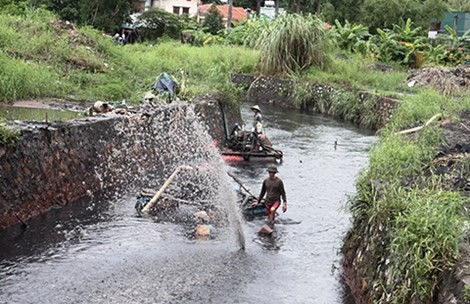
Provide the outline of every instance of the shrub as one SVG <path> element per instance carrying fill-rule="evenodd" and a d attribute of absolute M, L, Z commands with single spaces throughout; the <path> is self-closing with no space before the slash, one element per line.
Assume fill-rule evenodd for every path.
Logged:
<path fill-rule="evenodd" d="M 217 8 L 216 5 L 212 5 L 209 9 L 207 14 L 205 16 L 203 27 L 207 29 L 210 34 L 215 35 L 224 28 L 222 17 Z"/>
<path fill-rule="evenodd" d="M 183 21 L 179 17 L 179 16 L 165 11 L 157 8 L 146 11 L 140 15 L 136 23 L 138 28 L 144 39 L 154 41 L 161 37 L 166 36 L 171 37 L 169 38 L 179 39 L 181 31 L 183 30 L 185 26 Z"/>
<path fill-rule="evenodd" d="M 330 63 L 329 53 L 330 49 L 330 44 L 326 34 L 326 27 L 323 21 L 313 15 L 303 16 L 295 14 L 283 15 L 275 19 L 268 27 L 264 28 L 255 46 L 260 49 L 261 53 L 260 63 L 262 72 L 268 74 L 293 73 L 303 71 L 312 66 L 317 66 L 322 69 L 326 68 Z"/>

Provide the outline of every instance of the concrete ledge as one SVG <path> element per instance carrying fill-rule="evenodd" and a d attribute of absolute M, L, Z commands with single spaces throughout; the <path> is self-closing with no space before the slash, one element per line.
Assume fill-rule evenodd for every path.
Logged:
<path fill-rule="evenodd" d="M 129 115 L 113 115 L 56 123 L 33 123 L 17 122 L 12 126 L 21 130 L 20 142 L 16 148 L 0 146 L 0 229 L 22 222 L 47 211 L 54 206 L 61 206 L 98 193 L 103 194 L 110 191 L 123 191 L 161 181 L 182 159 L 193 160 L 198 152 L 203 151 L 211 143 L 210 137 L 222 141 L 224 134 L 222 108 L 218 100 L 209 97 L 194 104 L 171 104 L 156 108 L 142 109 L 137 113 Z M 239 122 L 240 114 L 233 109 L 226 109 L 227 123 Z"/>

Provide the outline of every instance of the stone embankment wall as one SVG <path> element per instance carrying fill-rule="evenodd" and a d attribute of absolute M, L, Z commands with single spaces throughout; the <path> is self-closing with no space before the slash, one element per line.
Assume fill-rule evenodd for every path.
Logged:
<path fill-rule="evenodd" d="M 329 107 L 323 108 L 318 106 L 319 100 L 332 100 L 342 92 L 342 90 L 328 85 L 320 84 L 307 84 L 310 96 L 308 100 L 304 103 L 299 104 L 295 102 L 294 93 L 296 83 L 291 80 L 281 79 L 273 77 L 249 75 L 250 74 L 232 74 L 232 82 L 243 88 L 247 91 L 247 98 L 249 102 L 258 104 L 267 103 L 280 105 L 285 107 L 296 108 L 310 112 L 317 112 L 329 114 Z M 389 120 L 399 102 L 395 99 L 361 91 L 355 93 L 360 103 L 370 102 L 374 103 L 374 112 L 378 118 L 372 128 L 379 129 L 383 127 Z M 359 116 L 354 122 L 363 125 L 363 122 L 367 121 L 367 117 Z M 368 115 L 366 112 L 362 115 Z"/>
<path fill-rule="evenodd" d="M 197 153 L 203 153 L 212 139 L 223 140 L 225 132 L 223 126 L 221 106 L 217 100 L 204 100 L 195 105 L 173 104 L 156 108 L 140 109 L 137 113 L 125 115 L 110 115 L 57 123 L 16 123 L 16 127 L 21 128 L 21 134 L 17 147 L 8 147 L 0 146 L 0 229 L 22 222 L 47 211 L 52 207 L 67 204 L 93 195 L 126 190 L 135 187 L 158 183 L 165 179 L 178 164 L 181 159 L 196 159 Z M 225 110 L 228 124 L 240 121 L 240 113 L 228 108 Z"/>

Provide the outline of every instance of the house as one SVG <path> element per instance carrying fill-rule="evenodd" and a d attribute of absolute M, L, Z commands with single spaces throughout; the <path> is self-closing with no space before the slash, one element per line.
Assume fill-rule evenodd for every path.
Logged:
<path fill-rule="evenodd" d="M 141 13 L 150 8 L 159 8 L 171 13 L 179 15 L 186 14 L 192 17 L 197 15 L 198 11 L 198 7 L 200 3 L 200 0 L 134 0 L 134 3 L 136 12 Z"/>
<path fill-rule="evenodd" d="M 177 14 L 178 15 L 187 14 L 191 17 L 198 16 L 200 22 L 204 22 L 204 19 L 209 9 L 214 4 L 201 4 L 201 0 L 134 0 L 134 4 L 136 15 L 137 15 L 151 8 L 159 8 L 171 13 Z M 248 16 L 247 12 L 241 7 L 232 7 L 232 21 L 243 21 L 247 20 Z M 218 5 L 216 6 L 223 18 L 224 23 L 226 26 L 228 19 L 228 12 L 229 4 L 225 5 Z"/>
<path fill-rule="evenodd" d="M 466 31 L 470 30 L 470 12 L 449 12 L 445 13 L 444 17 L 440 24 L 439 33 L 444 33 L 448 32 L 445 29 L 445 25 L 449 26 L 456 31 L 456 33 L 460 38 Z"/>
<path fill-rule="evenodd" d="M 240 22 L 241 21 L 246 21 L 248 18 L 248 13 L 241 7 L 232 7 L 232 21 Z M 227 26 L 228 18 L 229 5 L 216 5 L 217 8 L 222 17 L 225 26 Z M 213 4 L 203 4 L 205 5 L 200 5 L 199 10 L 199 19 L 201 23 L 203 23 L 206 15 Z"/>
<path fill-rule="evenodd" d="M 263 16 L 264 16 L 269 19 L 273 19 L 276 17 L 275 6 L 275 1 L 265 1 L 265 5 L 264 6 L 260 8 L 260 15 Z M 285 13 L 285 10 L 282 8 L 278 8 L 278 14 L 280 15 Z"/>

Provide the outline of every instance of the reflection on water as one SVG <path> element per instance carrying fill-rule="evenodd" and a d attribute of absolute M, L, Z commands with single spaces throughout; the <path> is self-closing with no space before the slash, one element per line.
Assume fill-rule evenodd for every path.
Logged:
<path fill-rule="evenodd" d="M 268 251 L 277 251 L 281 249 L 281 247 L 278 243 L 277 241 L 281 239 L 278 235 L 277 231 L 274 231 L 271 235 L 261 234 L 258 235 L 258 238 L 256 238 L 252 241 L 258 244 L 264 249 Z"/>
<path fill-rule="evenodd" d="M 64 121 L 87 116 L 84 112 L 65 110 L 50 109 L 30 108 L 18 107 L 4 106 L 0 106 L 0 117 L 10 120 L 34 121 L 43 122 Z"/>
<path fill-rule="evenodd" d="M 375 140 L 373 135 L 350 125 L 319 115 L 304 114 L 298 111 L 262 106 L 266 131 L 274 146 L 284 152 L 284 160 L 279 166 L 279 177 L 283 179 L 287 192 L 288 212 L 279 214 L 272 236 L 257 235 L 263 219 L 241 222 L 246 239 L 246 251 L 240 250 L 233 242 L 233 234 L 227 227 L 218 229 L 220 235 L 214 241 L 188 240 L 186 227 L 170 222 L 157 222 L 136 216 L 134 195 L 123 196 L 118 199 L 95 199 L 58 209 L 32 221 L 29 228 L 22 232 L 20 227 L 13 228 L 0 236 L 0 303 L 35 303 L 254 303 L 258 304 L 287 303 L 351 303 L 347 289 L 342 282 L 340 249 L 342 239 L 350 223 L 344 207 L 347 197 L 355 192 L 354 182 L 360 170 L 366 166 L 368 149 Z M 231 171 L 257 195 L 260 190 L 263 179 L 267 177 L 266 162 L 243 162 L 227 165 L 225 169 Z M 250 121 L 251 115 L 248 105 L 242 112 L 245 121 Z M 220 195 L 228 199 L 236 197 L 229 193 Z"/>

